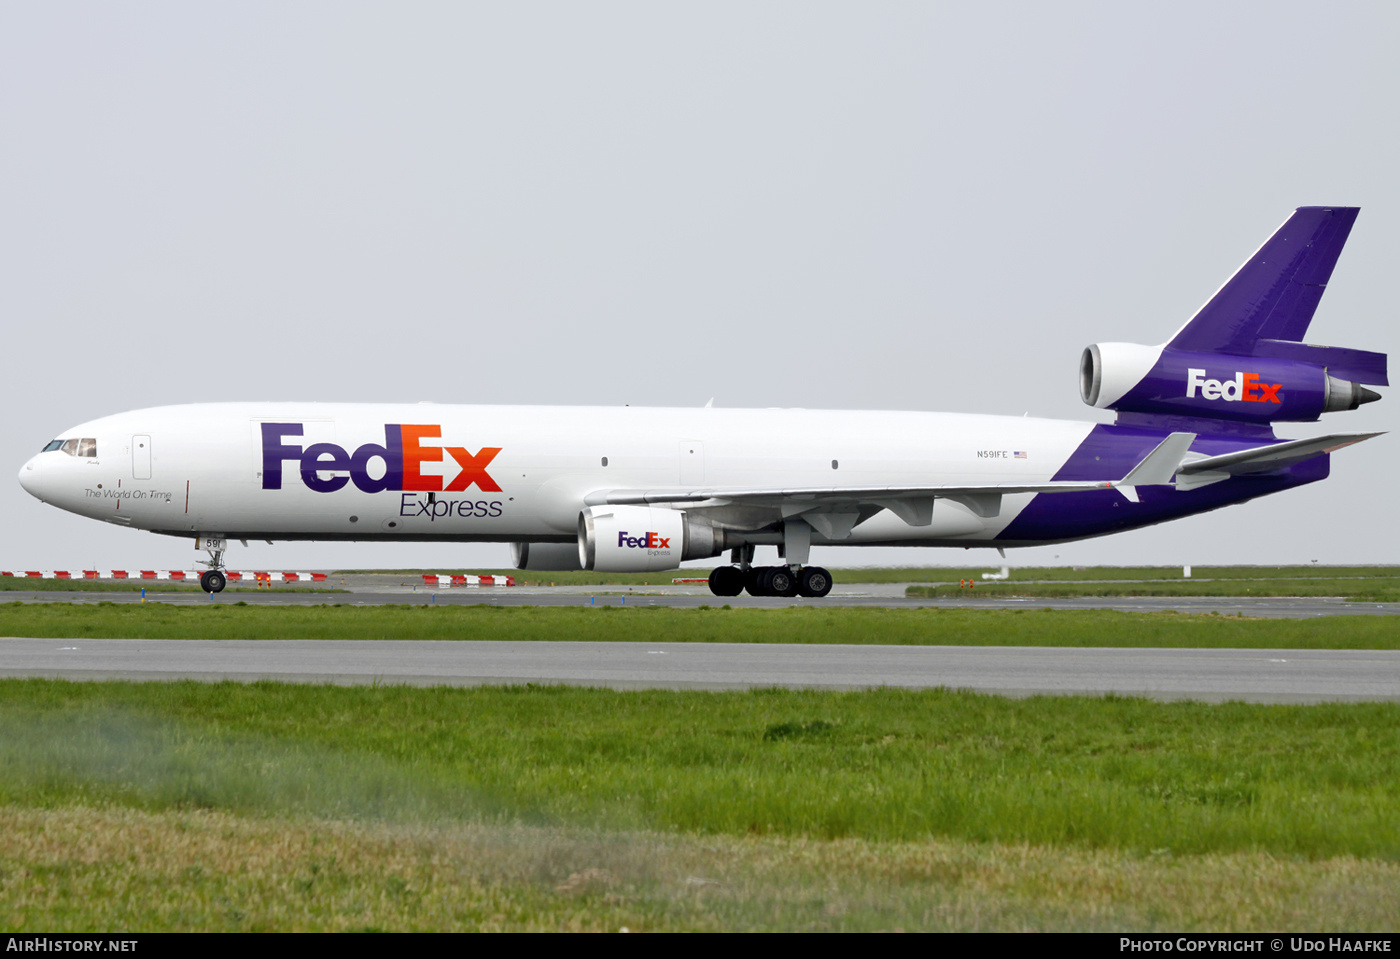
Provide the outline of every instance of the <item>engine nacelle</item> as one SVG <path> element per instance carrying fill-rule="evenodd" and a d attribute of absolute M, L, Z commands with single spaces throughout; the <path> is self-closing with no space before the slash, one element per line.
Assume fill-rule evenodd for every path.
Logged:
<path fill-rule="evenodd" d="M 575 543 L 546 543 L 512 542 L 511 547 L 514 568 L 521 570 L 546 571 L 576 571 L 582 569 L 579 563 L 579 551 Z"/>
<path fill-rule="evenodd" d="M 725 532 L 690 518 L 685 512 L 666 508 L 631 505 L 590 507 L 579 513 L 577 558 L 584 569 L 611 572 L 636 572 L 673 569 L 685 560 L 713 557 L 725 549 Z"/>
<path fill-rule="evenodd" d="M 1321 366 L 1277 357 L 1188 352 L 1167 347 L 1152 347 L 1122 343 L 1095 344 L 1083 350 L 1080 367 L 1080 388 L 1083 401 L 1094 407 L 1127 412 L 1215 417 L 1258 422 L 1315 420 L 1321 413 L 1352 409 L 1381 396 L 1358 383 L 1333 377 Z"/>

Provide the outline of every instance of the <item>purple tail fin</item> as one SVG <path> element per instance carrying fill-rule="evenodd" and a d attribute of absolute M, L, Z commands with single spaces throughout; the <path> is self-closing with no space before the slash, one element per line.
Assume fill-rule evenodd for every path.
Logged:
<path fill-rule="evenodd" d="M 1303 340 L 1360 208 L 1350 207 L 1300 207 L 1180 331 L 1167 346 L 1172 349 L 1197 353 L 1221 353 L 1305 362 L 1325 367 L 1334 377 L 1376 385 L 1387 385 L 1385 355 L 1362 350 L 1304 345 Z"/>
<path fill-rule="evenodd" d="M 1209 432 L 1209 421 L 1229 421 L 1237 429 L 1264 434 L 1275 421 L 1314 421 L 1321 413 L 1351 410 L 1382 397 L 1365 385 L 1387 385 L 1387 355 L 1363 350 L 1311 345 L 1302 342 L 1359 210 L 1352 207 L 1300 207 L 1164 347 L 1147 347 L 1124 343 L 1095 344 L 1084 350 L 1080 372 L 1081 394 L 1088 405 L 1119 411 L 1119 425 L 1143 425 L 1180 431 Z"/>
<path fill-rule="evenodd" d="M 1298 209 L 1183 328 L 1169 344 L 1173 348 L 1202 352 L 1219 352 L 1250 356 L 1255 341 L 1264 338 L 1301 342 L 1358 213 L 1358 208 L 1303 207 Z"/>

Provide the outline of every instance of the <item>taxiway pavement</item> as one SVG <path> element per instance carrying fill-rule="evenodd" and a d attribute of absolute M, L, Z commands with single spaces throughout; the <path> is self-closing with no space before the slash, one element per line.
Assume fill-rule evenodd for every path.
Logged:
<path fill-rule="evenodd" d="M 1050 609 L 1110 609 L 1133 612 L 1171 611 L 1273 618 L 1304 618 L 1333 615 L 1400 615 L 1400 603 L 1349 602 L 1341 597 L 1035 597 L 995 596 L 974 591 L 938 599 L 906 598 L 906 584 L 837 584 L 828 598 L 714 597 L 705 585 L 592 586 L 429 587 L 397 575 L 361 574 L 334 578 L 326 583 L 327 591 L 292 592 L 279 585 L 265 590 L 228 591 L 213 596 L 197 592 L 166 592 L 158 584 L 147 588 L 146 600 L 181 605 L 246 602 L 251 605 L 317 605 L 327 603 L 354 605 L 474 605 L 517 606 L 638 605 L 684 608 L 728 605 L 741 608 L 781 608 L 810 605 L 893 608 Z M 138 591 L 117 592 L 13 591 L 3 595 L 8 602 L 139 603 L 143 598 Z"/>

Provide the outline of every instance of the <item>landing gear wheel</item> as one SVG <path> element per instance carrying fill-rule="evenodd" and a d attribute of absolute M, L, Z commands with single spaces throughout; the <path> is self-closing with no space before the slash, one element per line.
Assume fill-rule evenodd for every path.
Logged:
<path fill-rule="evenodd" d="M 781 597 L 789 597 L 796 596 L 799 590 L 798 579 L 787 566 L 771 567 L 767 581 L 769 595 Z"/>
<path fill-rule="evenodd" d="M 738 596 L 743 590 L 745 583 L 745 577 L 743 571 L 733 566 L 721 566 L 714 569 L 709 577 L 709 587 L 713 595 L 729 597 Z"/>
<path fill-rule="evenodd" d="M 831 576 L 827 570 L 821 567 L 809 566 L 803 568 L 798 576 L 798 593 L 804 597 L 821 598 L 829 594 L 833 584 Z"/>
<path fill-rule="evenodd" d="M 223 591 L 227 583 L 225 574 L 217 570 L 209 570 L 200 575 L 200 583 L 201 587 L 205 592 L 216 593 Z"/>
<path fill-rule="evenodd" d="M 772 595 L 768 587 L 768 577 L 772 570 L 768 567 L 752 567 L 747 573 L 745 588 L 750 595 L 755 597 Z"/>

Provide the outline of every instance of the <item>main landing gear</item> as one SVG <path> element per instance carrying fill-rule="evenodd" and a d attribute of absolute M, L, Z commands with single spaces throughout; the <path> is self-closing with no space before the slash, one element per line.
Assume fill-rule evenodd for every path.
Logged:
<path fill-rule="evenodd" d="M 750 543 L 734 549 L 731 553 L 731 565 L 716 568 L 709 577 L 710 589 L 715 596 L 736 596 L 745 589 L 751 596 L 789 597 L 798 596 L 820 598 L 830 594 L 833 583 L 830 573 L 825 568 L 805 565 L 810 551 L 810 526 L 799 519 L 791 518 L 783 525 L 783 544 L 778 551 L 787 564 L 770 567 L 752 566 L 755 550 L 754 544 Z"/>
<path fill-rule="evenodd" d="M 736 566 L 721 566 L 712 571 L 708 581 L 711 592 L 717 596 L 736 596 L 745 590 L 752 596 L 787 597 L 799 596 L 817 598 L 828 595 L 832 587 L 832 577 L 826 569 L 814 566 L 806 566 L 794 571 L 789 566 L 763 567 L 751 567 L 746 570 Z"/>

